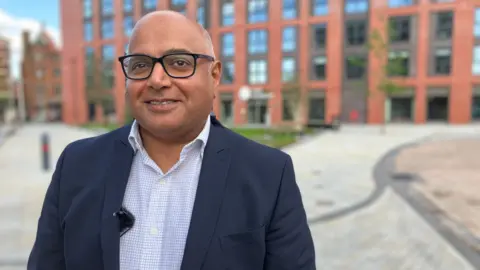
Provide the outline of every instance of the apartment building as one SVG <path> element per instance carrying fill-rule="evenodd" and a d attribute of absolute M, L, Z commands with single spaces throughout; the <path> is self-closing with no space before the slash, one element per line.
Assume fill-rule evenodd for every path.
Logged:
<path fill-rule="evenodd" d="M 56 46 L 52 39 L 47 32 L 42 30 L 37 36 L 32 37 L 29 32 L 24 31 L 22 34 L 23 50 L 23 56 L 21 66 L 21 72 L 26 114 L 26 120 L 45 121 L 60 121 L 62 118 L 62 89 L 61 66 L 61 59 L 60 50 Z"/>
<path fill-rule="evenodd" d="M 226 124 L 274 125 L 292 122 L 293 114 L 285 86 L 295 79 L 305 94 L 301 121 L 312 124 L 320 124 L 339 117 L 342 121 L 377 124 L 384 121 L 421 123 L 434 122 L 464 123 L 480 120 L 480 5 L 470 0 L 231 0 L 85 0 L 73 2 L 62 0 L 61 5 L 64 52 L 62 57 L 63 81 L 64 120 L 69 123 L 82 123 L 95 119 L 95 104 L 89 103 L 85 89 L 89 89 L 92 71 L 87 60 L 97 56 L 101 61 L 104 86 L 114 98 L 113 110 L 121 122 L 124 114 L 124 76 L 116 58 L 123 55 L 134 23 L 143 15 L 154 10 L 170 9 L 178 11 L 202 24 L 211 34 L 217 57 L 224 63 L 224 73 L 215 104 L 215 113 Z M 374 30 L 379 30 L 388 42 L 386 62 L 394 61 L 401 66 L 401 70 L 389 72 L 387 78 L 404 87 L 402 91 L 385 95 L 378 91 L 384 64 L 368 46 Z M 253 90 L 249 100 L 240 99 L 238 92 L 244 85 Z"/>

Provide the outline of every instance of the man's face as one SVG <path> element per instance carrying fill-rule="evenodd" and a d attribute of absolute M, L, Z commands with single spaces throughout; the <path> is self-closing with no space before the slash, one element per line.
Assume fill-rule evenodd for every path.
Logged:
<path fill-rule="evenodd" d="M 149 78 L 142 80 L 135 80 L 127 79 L 126 85 L 127 91 L 127 99 L 132 110 L 133 115 L 140 125 L 151 133 L 175 133 L 179 131 L 188 131 L 204 121 L 211 110 L 214 98 L 214 88 L 218 85 L 221 74 L 220 63 L 199 57 L 196 61 L 195 73 L 189 78 L 173 78 L 168 75 L 160 63 L 156 63 Z M 149 18 L 141 23 L 134 32 L 129 47 L 129 54 L 144 54 L 154 57 L 161 57 L 167 54 L 178 52 L 186 52 L 210 55 L 207 44 L 200 29 L 185 18 L 176 18 L 156 17 Z M 185 64 L 172 58 L 163 62 L 180 67 Z"/>

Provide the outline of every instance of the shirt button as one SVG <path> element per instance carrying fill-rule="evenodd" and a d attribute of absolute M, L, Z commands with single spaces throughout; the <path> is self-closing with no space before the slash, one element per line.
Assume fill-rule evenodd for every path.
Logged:
<path fill-rule="evenodd" d="M 151 227 L 150 232 L 151 235 L 158 235 L 158 229 L 154 227 Z"/>

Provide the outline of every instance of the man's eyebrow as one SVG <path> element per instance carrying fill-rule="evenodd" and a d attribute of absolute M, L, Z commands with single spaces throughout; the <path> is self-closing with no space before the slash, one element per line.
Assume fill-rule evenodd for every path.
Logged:
<path fill-rule="evenodd" d="M 165 54 L 178 53 L 192 53 L 191 51 L 183 48 L 173 48 L 171 49 L 167 50 L 163 53 Z"/>

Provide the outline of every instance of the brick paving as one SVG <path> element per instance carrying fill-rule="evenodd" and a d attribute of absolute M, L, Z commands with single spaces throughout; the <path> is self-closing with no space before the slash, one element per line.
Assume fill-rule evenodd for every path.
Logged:
<path fill-rule="evenodd" d="M 403 150 L 396 159 L 396 171 L 414 173 L 421 177 L 421 181 L 412 183 L 413 188 L 417 190 L 444 212 L 448 217 L 464 226 L 480 240 L 480 139 L 476 138 L 465 138 L 461 139 L 441 140 L 423 144 Z"/>

